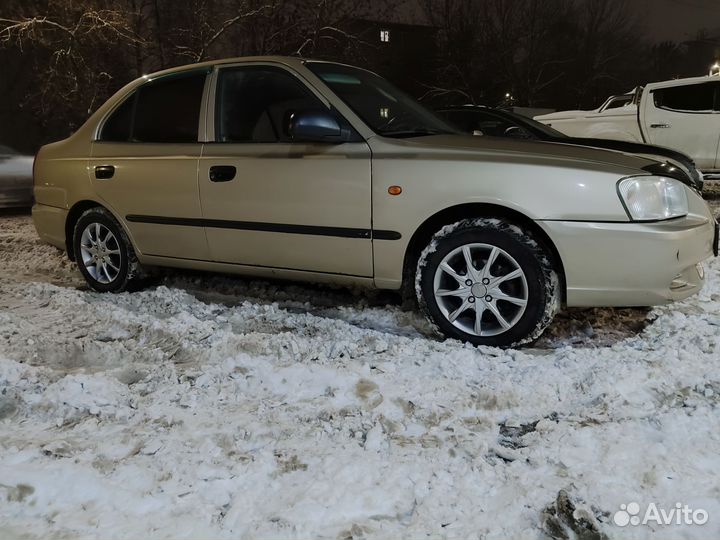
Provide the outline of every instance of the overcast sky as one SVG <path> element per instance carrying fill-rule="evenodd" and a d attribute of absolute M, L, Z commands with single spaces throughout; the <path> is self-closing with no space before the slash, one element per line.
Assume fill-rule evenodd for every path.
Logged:
<path fill-rule="evenodd" d="M 636 4 L 645 26 L 648 37 L 658 41 L 667 40 L 681 41 L 695 38 L 699 30 L 706 28 L 714 38 L 720 36 L 720 0 L 627 0 L 632 4 Z"/>

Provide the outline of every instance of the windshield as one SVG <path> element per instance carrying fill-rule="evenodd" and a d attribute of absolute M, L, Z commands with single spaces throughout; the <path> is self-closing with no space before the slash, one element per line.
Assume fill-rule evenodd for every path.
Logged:
<path fill-rule="evenodd" d="M 343 65 L 323 62 L 308 62 L 307 67 L 330 87 L 338 97 L 360 117 L 372 130 L 381 135 L 389 137 L 410 137 L 439 134 L 460 133 L 456 129 L 398 89 L 386 80 L 368 71 Z"/>

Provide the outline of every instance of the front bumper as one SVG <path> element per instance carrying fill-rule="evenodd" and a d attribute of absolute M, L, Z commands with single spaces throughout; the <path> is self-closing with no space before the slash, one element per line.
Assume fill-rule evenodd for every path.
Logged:
<path fill-rule="evenodd" d="M 538 222 L 555 244 L 563 262 L 567 288 L 567 306 L 572 307 L 622 306 L 652 306 L 687 298 L 701 289 L 704 281 L 703 261 L 717 253 L 717 223 L 709 212 L 672 220 L 654 223 L 607 223 L 548 221 Z"/>

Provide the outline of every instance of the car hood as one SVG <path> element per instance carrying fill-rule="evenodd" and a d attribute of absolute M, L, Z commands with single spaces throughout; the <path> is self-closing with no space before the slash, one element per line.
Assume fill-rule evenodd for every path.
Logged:
<path fill-rule="evenodd" d="M 598 138 L 563 137 L 551 140 L 552 142 L 598 148 L 639 155 L 639 157 L 646 157 L 651 160 L 662 161 L 670 160 L 682 166 L 686 171 L 677 171 L 677 175 L 666 170 L 663 174 L 677 179 L 697 190 L 702 191 L 703 184 L 702 177 L 698 172 L 694 161 L 684 153 L 665 147 L 641 143 Z"/>
<path fill-rule="evenodd" d="M 561 111 L 535 116 L 534 119 L 541 122 L 545 123 L 548 121 L 565 119 L 572 118 L 584 117 L 590 114 L 599 112 L 596 108 L 595 110 L 573 110 Z"/>
<path fill-rule="evenodd" d="M 691 158 L 681 152 L 665 147 L 630 141 L 624 141 L 612 139 L 581 137 L 563 137 L 552 142 L 557 142 L 577 145 L 590 146 L 606 149 L 616 150 L 624 152 L 654 154 L 667 156 L 676 159 L 692 162 Z"/>
<path fill-rule="evenodd" d="M 450 153 L 459 158 L 471 159 L 475 158 L 495 161 L 500 160 L 510 163 L 529 163 L 541 165 L 551 165 L 582 169 L 584 163 L 587 168 L 602 168 L 625 175 L 638 174 L 647 174 L 644 168 L 654 165 L 656 161 L 647 158 L 615 151 L 561 143 L 511 139 L 498 137 L 463 135 L 434 135 L 407 139 L 391 139 L 383 138 L 383 142 L 390 142 L 394 146 L 430 155 L 439 153 L 444 154 Z"/>

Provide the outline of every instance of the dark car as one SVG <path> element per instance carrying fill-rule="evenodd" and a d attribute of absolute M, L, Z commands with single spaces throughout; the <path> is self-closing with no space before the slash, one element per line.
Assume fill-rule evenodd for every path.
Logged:
<path fill-rule="evenodd" d="M 440 108 L 437 113 L 463 132 L 472 133 L 479 135 L 537 140 L 541 141 L 599 148 L 649 156 L 660 162 L 661 169 L 656 172 L 681 181 L 701 192 L 703 187 L 703 177 L 690 157 L 678 151 L 663 147 L 640 143 L 607 139 L 570 137 L 546 125 L 532 119 L 507 110 L 474 105 Z"/>

